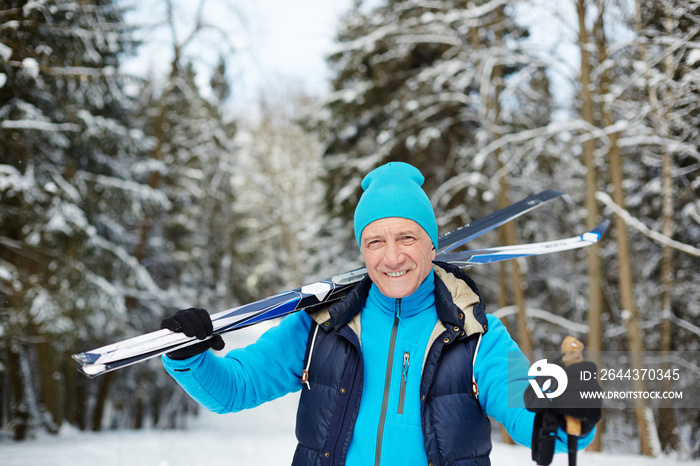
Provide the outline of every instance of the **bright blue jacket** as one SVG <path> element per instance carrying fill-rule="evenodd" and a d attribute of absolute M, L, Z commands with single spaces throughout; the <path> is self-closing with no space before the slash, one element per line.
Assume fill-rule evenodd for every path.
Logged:
<path fill-rule="evenodd" d="M 498 319 L 486 314 L 474 284 L 461 270 L 442 264 L 426 280 L 415 294 L 398 302 L 381 295 L 366 279 L 340 304 L 311 316 L 304 313 L 293 314 L 268 331 L 252 346 L 231 351 L 224 359 L 207 352 L 184 361 L 163 359 L 166 368 L 191 396 L 210 410 L 221 413 L 246 409 L 302 388 L 300 379 L 305 368 L 309 370 L 308 385 L 303 390 L 298 413 L 297 434 L 300 443 L 295 456 L 294 464 L 347 464 L 372 464 L 379 455 L 383 464 L 487 464 L 491 445 L 487 414 L 502 423 L 516 442 L 530 446 L 534 415 L 522 407 L 522 393 L 526 387 L 529 364 Z M 578 443 L 582 448 L 592 440 L 590 435 Z M 478 388 L 478 398 L 472 394 L 472 381 Z M 558 442 L 558 449 L 565 452 L 565 443 Z"/>

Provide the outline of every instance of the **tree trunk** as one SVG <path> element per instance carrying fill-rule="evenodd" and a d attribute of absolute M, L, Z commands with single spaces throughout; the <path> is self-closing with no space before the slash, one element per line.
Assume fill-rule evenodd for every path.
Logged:
<path fill-rule="evenodd" d="M 662 312 L 660 350 L 663 356 L 667 356 L 672 349 L 672 298 L 674 278 L 673 248 L 665 244 L 662 251 Z M 666 147 L 663 154 L 662 177 L 662 196 L 663 200 L 662 213 L 663 220 L 662 227 L 662 234 L 670 238 L 673 236 L 675 230 L 674 213 L 674 200 L 675 196 L 672 170 L 673 166 L 673 153 Z M 670 400 L 662 400 L 659 418 L 659 440 L 664 451 L 672 451 L 677 449 L 678 439 L 676 434 L 674 414 Z M 671 137 L 671 132 L 667 118 L 669 109 L 656 106 L 658 125 L 658 129 L 662 137 Z M 667 54 L 664 61 L 664 72 L 668 80 L 673 80 L 673 58 L 672 54 Z M 665 19 L 664 24 L 667 34 L 672 35 L 673 21 L 669 5 L 665 3 Z M 665 379 L 662 383 L 664 390 L 668 391 L 672 390 L 671 381 Z M 670 102 L 670 96 L 666 95 L 664 102 Z M 669 365 L 665 364 L 663 368 L 664 372 L 669 369 Z M 664 87 L 665 92 L 668 93 L 668 87 Z"/>
<path fill-rule="evenodd" d="M 109 390 L 113 380 L 114 373 L 110 372 L 103 376 L 98 390 L 96 402 L 92 418 L 91 427 L 93 431 L 101 431 L 102 429 L 104 410 L 108 398 Z"/>
<path fill-rule="evenodd" d="M 629 243 L 626 224 L 620 216 L 616 216 L 614 221 L 617 237 L 618 279 L 623 319 L 626 323 L 628 340 L 631 359 L 630 368 L 639 370 L 643 369 L 643 355 L 644 349 L 642 332 L 639 321 L 639 316 L 634 297 L 634 288 L 629 250 Z M 650 440 L 650 430 L 652 426 L 648 425 L 646 416 L 647 404 L 644 399 L 634 399 L 635 414 L 640 433 L 640 452 L 648 457 L 652 455 Z M 625 204 L 622 186 L 622 176 L 621 161 L 618 153 L 610 152 L 610 173 L 613 183 L 613 198 L 616 204 L 624 209 Z M 633 380 L 632 385 L 634 391 L 645 391 L 645 384 L 643 380 Z"/>
<path fill-rule="evenodd" d="M 530 330 L 526 314 L 525 297 L 523 282 L 523 278 L 519 263 L 515 260 L 511 260 L 507 263 L 512 267 L 511 272 L 511 284 L 513 291 L 513 297 L 514 303 L 517 309 L 517 340 L 521 350 L 531 356 L 534 347 Z M 500 228 L 503 232 L 502 237 L 506 242 L 500 245 L 513 245 L 517 244 L 516 232 L 514 223 L 510 222 Z M 508 195 L 509 188 L 506 178 L 502 178 L 500 182 L 499 209 L 511 204 Z M 507 285 L 502 284 L 501 289 L 507 289 Z M 506 279 L 505 274 L 499 278 Z"/>
<path fill-rule="evenodd" d="M 57 358 L 54 350 L 45 339 L 39 336 L 39 341 L 36 346 L 38 357 L 39 375 L 39 379 L 41 386 L 41 393 L 44 406 L 51 416 L 51 421 L 46 423 L 47 431 L 54 434 L 58 433 L 58 429 L 62 422 L 62 416 L 59 392 L 59 385 L 56 381 L 54 375 L 58 369 L 56 366 L 57 362 Z"/>
<path fill-rule="evenodd" d="M 587 247 L 588 275 L 588 317 L 589 333 L 587 343 L 587 349 L 591 354 L 593 362 L 600 366 L 600 358 L 596 357 L 602 349 L 602 313 L 603 305 L 602 272 L 598 243 Z M 577 0 L 577 9 L 579 24 L 579 44 L 581 55 L 581 66 L 580 79 L 582 96 L 582 118 L 593 127 L 594 123 L 593 100 L 590 81 L 591 69 L 589 55 L 587 50 L 588 34 L 585 24 L 586 5 L 584 0 Z M 599 223 L 599 207 L 595 198 L 595 194 L 597 190 L 598 178 L 594 155 L 595 143 L 593 139 L 589 138 L 583 144 L 583 161 L 586 168 L 585 187 L 585 205 L 587 212 L 586 226 L 589 231 Z M 599 428 L 591 448 L 596 451 L 600 451 L 601 444 L 602 428 Z"/>
<path fill-rule="evenodd" d="M 10 343 L 7 347 L 8 372 L 10 383 L 10 415 L 12 430 L 12 439 L 16 441 L 26 440 L 29 431 L 29 414 L 28 409 L 24 401 L 23 382 L 23 377 L 20 365 L 20 358 L 18 354 L 13 351 Z"/>
<path fill-rule="evenodd" d="M 668 360 L 668 356 L 672 349 L 672 291 L 674 278 L 673 249 L 667 245 L 662 249 L 662 317 L 660 329 L 660 352 L 664 361 Z M 666 151 L 663 157 L 663 195 L 663 215 L 662 234 L 671 238 L 674 232 L 673 205 L 672 155 Z M 658 435 L 661 446 L 664 452 L 675 451 L 678 445 L 678 439 L 676 434 L 674 412 L 671 406 L 671 400 L 662 400 L 659 415 Z M 663 390 L 668 391 L 672 390 L 671 380 L 663 379 L 662 384 Z M 667 362 L 662 367 L 664 373 L 671 368 Z"/>
<path fill-rule="evenodd" d="M 672 350 L 672 296 L 674 276 L 673 250 L 669 245 L 664 245 L 662 251 L 661 276 L 662 282 L 660 340 L 660 351 L 664 360 L 666 355 Z M 674 187 L 672 174 L 673 160 L 673 154 L 668 147 L 664 147 L 662 162 L 662 234 L 670 238 L 673 236 L 675 229 L 673 199 L 674 201 Z M 675 427 L 674 411 L 670 407 L 670 400 L 662 400 L 659 415 L 658 435 L 662 450 L 666 452 L 676 450 L 678 442 Z M 671 97 L 665 94 L 664 99 L 660 100 L 655 89 L 647 87 L 648 100 L 653 109 L 652 122 L 654 129 L 661 138 L 671 138 L 671 132 L 667 118 L 668 110 L 663 102 L 669 102 Z M 667 54 L 663 62 L 663 70 L 667 80 L 673 80 L 673 54 Z M 671 36 L 673 25 L 672 14 L 667 4 L 665 10 L 664 27 L 667 33 Z M 641 1 L 637 0 L 636 5 L 636 14 L 637 32 L 641 33 L 643 26 Z M 647 48 L 642 44 L 639 49 L 641 61 L 647 63 Z M 662 389 L 666 391 L 671 391 L 670 380 L 663 380 Z M 647 83 L 652 80 L 647 69 Z M 670 368 L 664 363 L 663 370 Z M 668 88 L 664 86 L 664 92 L 668 93 Z"/>
<path fill-rule="evenodd" d="M 618 282 L 623 318 L 626 324 L 629 349 L 631 354 L 630 369 L 640 371 L 643 367 L 643 357 L 644 351 L 643 336 L 639 321 L 639 316 L 634 295 L 634 288 L 627 225 L 622 217 L 616 215 L 614 222 L 617 235 Z M 616 204 L 624 209 L 625 205 L 623 187 L 623 175 L 621 155 L 617 142 L 618 136 L 615 132 L 609 135 L 609 170 L 613 188 L 613 198 Z M 643 399 L 634 399 L 635 414 L 640 433 L 640 452 L 648 457 L 652 455 L 650 437 L 655 426 L 651 425 L 647 417 L 648 403 Z M 599 62 L 604 63 L 607 59 L 607 47 L 604 29 L 604 3 L 599 1 L 599 13 L 595 31 Z M 600 110 L 603 127 L 611 127 L 614 123 L 610 109 L 607 104 L 602 104 Z M 601 76 L 600 90 L 602 96 L 608 93 L 611 79 L 610 74 L 606 69 Z M 645 391 L 645 384 L 643 380 L 633 380 L 632 384 L 634 391 Z"/>
<path fill-rule="evenodd" d="M 86 425 L 85 413 L 86 399 L 86 379 L 71 365 L 63 367 L 63 376 L 65 380 L 65 419 L 69 424 L 85 431 Z M 78 349 L 74 347 L 71 353 L 79 353 Z"/>
<path fill-rule="evenodd" d="M 515 303 L 517 307 L 517 337 L 520 348 L 530 357 L 533 348 L 531 336 L 525 314 L 524 292 L 522 286 L 522 275 L 517 260 L 513 260 L 501 263 L 499 274 L 500 289 L 499 302 L 499 307 L 504 308 L 508 303 L 508 294 L 507 265 L 512 265 L 511 285 L 514 291 L 513 295 Z M 501 245 L 510 245 L 515 244 L 515 228 L 512 222 L 511 222 L 499 228 L 499 241 Z M 508 193 L 508 183 L 504 177 L 500 181 L 499 203 L 498 207 L 502 208 L 510 204 Z M 503 428 L 501 437 L 503 443 L 510 444 L 515 443 L 508 433 Z"/>

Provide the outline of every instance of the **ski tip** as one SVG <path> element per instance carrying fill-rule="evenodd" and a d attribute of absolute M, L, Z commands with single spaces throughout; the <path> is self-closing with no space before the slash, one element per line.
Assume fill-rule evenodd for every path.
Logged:
<path fill-rule="evenodd" d="M 551 188 L 537 193 L 479 219 L 440 236 L 438 240 L 437 254 L 447 253 L 459 247 L 473 239 L 486 233 L 528 212 L 553 200 L 561 197 L 568 203 L 573 202 L 567 193 Z"/>
<path fill-rule="evenodd" d="M 107 372 L 107 366 L 103 364 L 92 364 L 90 365 L 83 365 L 78 368 L 79 371 L 85 375 L 90 378 L 94 378 L 106 372 Z"/>
<path fill-rule="evenodd" d="M 82 353 L 74 354 L 70 357 L 82 365 L 87 364 L 94 364 L 99 358 L 101 355 L 87 352 Z"/>
<path fill-rule="evenodd" d="M 100 355 L 89 353 L 72 354 L 72 358 L 81 365 L 78 367 L 78 371 L 90 378 L 93 378 L 107 371 L 107 366 L 104 364 L 95 364 L 94 362 L 98 360 Z"/>
<path fill-rule="evenodd" d="M 543 197 L 547 197 L 551 198 L 563 196 L 568 196 L 568 194 L 559 190 L 552 188 L 543 191 L 534 195 L 535 196 Z"/>
<path fill-rule="evenodd" d="M 597 243 L 602 237 L 607 230 L 610 224 L 611 223 L 609 219 L 605 219 L 593 229 L 581 235 L 581 240 L 588 242 L 591 244 Z"/>
<path fill-rule="evenodd" d="M 591 232 L 597 235 L 599 240 L 602 236 L 603 236 L 609 227 L 612 220 L 608 219 L 604 219 L 601 223 L 596 226 Z"/>

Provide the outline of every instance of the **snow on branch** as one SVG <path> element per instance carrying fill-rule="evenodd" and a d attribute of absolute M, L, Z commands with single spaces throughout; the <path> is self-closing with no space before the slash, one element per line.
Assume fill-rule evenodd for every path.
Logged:
<path fill-rule="evenodd" d="M 597 200 L 601 202 L 607 207 L 611 209 L 614 213 L 622 218 L 627 225 L 637 230 L 649 238 L 664 245 L 668 246 L 691 255 L 700 257 L 700 249 L 674 240 L 664 235 L 649 228 L 639 220 L 634 218 L 630 213 L 616 204 L 610 196 L 606 193 L 598 191 L 595 196 Z"/>
<path fill-rule="evenodd" d="M 617 142 L 619 147 L 637 147 L 645 145 L 649 146 L 654 145 L 665 148 L 670 151 L 677 152 L 692 156 L 700 161 L 700 155 L 695 144 L 689 142 L 687 143 L 670 138 L 665 138 L 657 135 L 649 134 L 640 134 L 619 138 Z"/>
<path fill-rule="evenodd" d="M 391 40 L 402 43 L 433 43 L 444 44 L 462 48 L 466 45 L 463 39 L 452 30 L 448 29 L 439 34 L 419 31 L 423 28 L 430 27 L 431 23 L 440 25 L 458 23 L 463 24 L 475 21 L 495 11 L 499 8 L 510 4 L 509 0 L 492 0 L 483 5 L 443 13 L 431 13 L 401 21 L 394 22 L 378 28 L 369 34 L 362 37 L 345 42 L 335 44 L 329 54 L 331 56 L 349 52 L 355 50 L 374 51 L 376 44 L 386 40 Z"/>
<path fill-rule="evenodd" d="M 110 309 L 111 317 L 120 316 L 126 316 L 127 312 L 127 308 L 122 294 L 115 285 L 104 277 L 93 272 L 81 262 L 69 259 L 68 264 L 84 276 L 86 280 L 94 286 L 96 290 L 100 292 L 100 298 L 105 304 L 105 308 Z"/>
<path fill-rule="evenodd" d="M 117 71 L 115 67 L 111 66 L 97 67 L 75 66 L 46 66 L 40 65 L 33 59 L 28 59 L 21 62 L 17 61 L 8 61 L 8 65 L 18 68 L 27 69 L 29 65 L 32 65 L 32 74 L 36 75 L 39 70 L 46 74 L 56 76 L 79 77 L 106 77 L 117 76 Z"/>
<path fill-rule="evenodd" d="M 137 182 L 104 175 L 95 174 L 83 171 L 79 171 L 74 175 L 78 178 L 95 183 L 101 186 L 113 188 L 123 192 L 133 194 L 137 200 L 151 201 L 157 206 L 164 209 L 169 209 L 171 206 L 171 202 L 163 192 L 141 183 Z"/>
<path fill-rule="evenodd" d="M 0 164 L 0 193 L 11 189 L 15 189 L 21 191 L 29 191 L 35 189 L 35 182 L 33 176 L 34 172 L 32 167 L 29 168 L 26 175 L 24 175 L 14 167 L 10 165 Z"/>
<path fill-rule="evenodd" d="M 146 290 L 156 295 L 164 296 L 165 292 L 161 289 L 144 266 L 124 248 L 104 238 L 97 234 L 93 234 L 90 238 L 90 243 L 96 247 L 101 249 L 114 255 L 135 274 L 136 282 L 143 286 Z"/>
<path fill-rule="evenodd" d="M 451 178 L 437 188 L 431 197 L 434 207 L 436 207 L 447 205 L 450 199 L 448 195 L 453 196 L 456 192 L 465 187 L 472 186 L 489 186 L 489 178 L 478 172 L 465 172 Z"/>
<path fill-rule="evenodd" d="M 683 210 L 683 213 L 688 215 L 695 221 L 700 224 L 700 202 L 696 202 L 686 205 Z"/>
<path fill-rule="evenodd" d="M 22 129 L 44 131 L 53 131 L 57 132 L 64 131 L 77 132 L 81 130 L 81 126 L 70 123 L 52 123 L 44 121 L 28 120 L 5 120 L 0 123 L 0 128 L 7 129 Z"/>
<path fill-rule="evenodd" d="M 412 45 L 423 44 L 433 44 L 454 46 L 460 48 L 464 46 L 463 42 L 460 38 L 451 36 L 446 34 L 430 33 L 423 33 L 418 32 L 408 35 L 399 35 L 394 38 L 396 44 Z"/>
<path fill-rule="evenodd" d="M 582 334 L 587 334 L 590 328 L 586 325 L 574 322 L 570 320 L 541 309 L 531 308 L 526 308 L 526 315 L 529 317 L 547 321 L 570 331 Z M 512 315 L 517 313 L 517 306 L 512 305 L 510 306 L 506 306 L 496 310 L 492 314 L 500 319 L 507 316 Z"/>
<path fill-rule="evenodd" d="M 101 77 L 116 76 L 117 74 L 116 69 L 112 66 L 107 66 L 100 68 L 80 66 L 67 66 L 65 67 L 42 67 L 42 71 L 48 74 L 58 76 L 81 77 L 85 77 L 89 76 L 96 77 Z"/>
<path fill-rule="evenodd" d="M 672 314 L 671 320 L 678 326 L 700 337 L 700 327 L 697 326 L 685 320 L 678 317 L 674 314 Z"/>
<path fill-rule="evenodd" d="M 637 71 L 627 78 L 627 81 L 620 86 L 617 86 L 611 97 L 613 100 L 617 100 L 625 91 L 633 85 L 641 80 L 643 76 L 660 63 L 668 56 L 674 53 L 679 49 L 687 46 L 691 39 L 697 35 L 700 30 L 700 27 L 696 27 L 690 30 L 684 37 L 679 40 L 674 38 L 673 42 L 669 43 L 669 47 L 665 49 L 654 58 L 646 63 L 638 63 Z"/>
<path fill-rule="evenodd" d="M 475 167 L 481 168 L 489 156 L 495 152 L 503 149 L 510 144 L 522 143 L 526 141 L 541 137 L 548 138 L 564 132 L 569 132 L 579 130 L 585 130 L 590 128 L 581 120 L 571 120 L 564 122 L 555 122 L 543 127 L 525 130 L 515 133 L 509 133 L 493 141 L 479 150 L 473 159 Z"/>

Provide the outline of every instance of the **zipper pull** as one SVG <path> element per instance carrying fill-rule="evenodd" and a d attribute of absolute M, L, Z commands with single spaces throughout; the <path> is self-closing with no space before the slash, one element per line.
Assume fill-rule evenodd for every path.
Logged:
<path fill-rule="evenodd" d="M 402 375 L 405 382 L 407 382 L 407 380 L 409 365 L 410 353 L 405 351 L 403 359 L 403 364 Z"/>
<path fill-rule="evenodd" d="M 402 375 L 401 377 L 399 395 L 397 415 L 402 415 L 404 412 L 404 407 L 406 392 L 409 364 L 410 352 L 404 352 L 403 359 Z"/>

